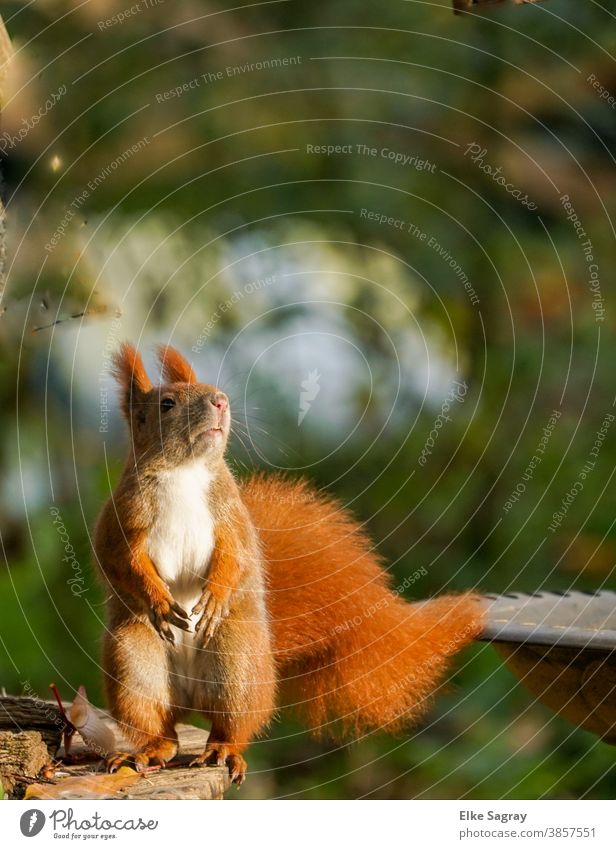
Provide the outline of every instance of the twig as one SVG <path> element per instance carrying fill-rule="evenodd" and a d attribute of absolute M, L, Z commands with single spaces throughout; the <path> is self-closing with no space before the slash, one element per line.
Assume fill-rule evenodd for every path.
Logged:
<path fill-rule="evenodd" d="M 63 741 L 65 756 L 68 757 L 72 739 L 77 730 L 76 728 L 67 715 L 60 696 L 59 692 L 54 682 L 48 686 L 53 694 L 58 704 L 60 712 L 65 722 L 65 726 L 63 736 Z"/>
<path fill-rule="evenodd" d="M 28 784 L 37 783 L 54 784 L 57 782 L 52 780 L 44 778 L 39 777 L 35 777 L 23 775 L 19 773 L 9 771 L 5 771 L 4 775 L 8 776 L 14 779 L 18 782 Z"/>

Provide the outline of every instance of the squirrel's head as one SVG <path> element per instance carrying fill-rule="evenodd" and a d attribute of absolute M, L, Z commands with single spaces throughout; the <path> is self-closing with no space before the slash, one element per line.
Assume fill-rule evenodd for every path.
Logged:
<path fill-rule="evenodd" d="M 214 386 L 199 382 L 191 366 L 176 349 L 161 345 L 158 350 L 163 382 L 154 386 L 147 375 L 141 356 L 130 343 L 123 343 L 113 359 L 113 372 L 121 388 L 121 408 L 129 425 L 135 456 L 157 461 L 163 467 L 169 468 L 200 457 L 212 460 L 222 459 L 230 431 L 229 401 L 225 393 Z"/>

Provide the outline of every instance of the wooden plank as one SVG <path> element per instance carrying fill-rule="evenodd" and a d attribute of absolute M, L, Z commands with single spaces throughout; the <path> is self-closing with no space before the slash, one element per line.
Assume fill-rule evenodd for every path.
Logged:
<path fill-rule="evenodd" d="M 481 639 L 494 642 L 521 643 L 609 651 L 616 650 L 616 592 L 606 591 L 591 593 L 573 591 L 562 593 L 539 592 L 531 595 L 522 593 L 486 596 L 486 617 Z"/>
<path fill-rule="evenodd" d="M 166 768 L 144 774 L 134 783 L 121 790 L 94 797 L 104 799 L 195 799 L 202 800 L 221 799 L 231 785 L 227 767 L 189 767 L 190 761 L 206 747 L 208 731 L 186 724 L 177 726 L 180 747 L 178 757 Z M 56 751 L 64 723 L 58 708 L 53 702 L 13 696 L 0 697 L 0 724 L 7 736 L 14 738 L 25 732 L 35 735 L 41 745 L 41 735 L 45 735 L 52 752 Z M 66 793 L 62 792 L 62 783 L 70 779 L 105 775 L 105 766 L 102 760 L 88 752 L 80 736 L 76 733 L 71 746 L 71 759 L 59 759 L 53 780 L 43 785 L 45 789 L 60 792 L 63 799 L 94 798 L 79 791 Z M 130 751 L 132 747 L 119 728 L 104 711 L 96 709 L 97 714 L 113 727 L 118 751 Z M 15 790 L 15 796 L 22 797 L 28 783 L 23 782 Z M 0 774 L 2 771 L 2 755 L 0 751 Z M 31 770 L 24 775 L 35 777 Z M 10 772 L 21 772 L 18 768 Z"/>
<path fill-rule="evenodd" d="M 209 732 L 190 725 L 180 723 L 177 727 L 180 745 L 179 755 L 167 768 L 145 774 L 137 783 L 110 795 L 104 795 L 99 798 L 130 800 L 143 799 L 166 799 L 205 800 L 222 799 L 230 784 L 228 769 L 221 767 L 189 768 L 190 761 L 205 748 Z M 104 767 L 101 761 L 80 763 L 79 758 L 87 756 L 87 751 L 77 734 L 70 749 L 77 762 L 70 764 L 61 764 L 56 773 L 58 784 L 69 778 L 83 777 L 104 773 Z M 119 750 L 130 750 L 130 746 L 118 728 L 114 727 Z M 75 799 L 84 798 L 78 794 L 71 794 L 62 798 Z"/>
<path fill-rule="evenodd" d="M 483 631 L 479 639 L 492 643 L 509 668 L 531 693 L 553 710 L 575 724 L 598 735 L 606 742 L 616 744 L 616 593 L 608 591 L 589 593 L 572 591 L 563 593 L 540 592 L 533 594 L 513 593 L 485 597 L 486 614 Z"/>

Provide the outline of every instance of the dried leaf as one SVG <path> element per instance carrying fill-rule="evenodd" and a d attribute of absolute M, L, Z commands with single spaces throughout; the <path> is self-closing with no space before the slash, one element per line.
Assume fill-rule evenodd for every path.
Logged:
<path fill-rule="evenodd" d="M 79 776 L 63 780 L 55 784 L 32 784 L 26 789 L 25 799 L 47 800 L 80 798 L 91 799 L 100 799 L 115 795 L 123 789 L 136 783 L 142 779 L 141 775 L 129 767 L 123 766 L 113 775 L 106 774 Z"/>

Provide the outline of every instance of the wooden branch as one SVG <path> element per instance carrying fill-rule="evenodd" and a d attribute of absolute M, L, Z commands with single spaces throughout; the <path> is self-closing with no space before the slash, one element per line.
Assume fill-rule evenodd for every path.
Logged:
<path fill-rule="evenodd" d="M 542 0 L 452 0 L 455 14 L 472 13 L 487 11 L 491 6 L 500 5 L 504 2 L 511 2 L 516 5 L 523 5 L 529 3 L 542 2 Z"/>
<path fill-rule="evenodd" d="M 538 592 L 532 595 L 513 593 L 485 597 L 486 608 L 485 625 L 480 639 L 491 641 L 508 666 L 533 695 L 570 721 L 598 735 L 606 742 L 616 745 L 616 592 L 600 591 L 594 594 L 575 591 L 561 593 Z"/>

